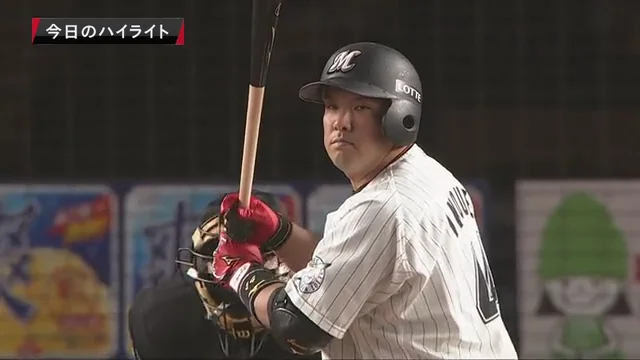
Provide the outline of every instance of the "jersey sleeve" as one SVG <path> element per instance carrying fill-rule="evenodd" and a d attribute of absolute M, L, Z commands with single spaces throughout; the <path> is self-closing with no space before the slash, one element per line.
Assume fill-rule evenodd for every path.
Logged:
<path fill-rule="evenodd" d="M 336 338 L 341 339 L 373 292 L 382 277 L 393 269 L 396 258 L 398 239 L 401 235 L 399 229 L 398 212 L 399 208 L 392 193 L 381 193 L 376 195 L 370 195 L 337 214 L 340 218 L 327 219 L 324 236 L 315 250 L 313 258 L 306 268 L 296 273 L 287 284 L 286 290 L 289 297 L 299 310 L 326 332 Z"/>

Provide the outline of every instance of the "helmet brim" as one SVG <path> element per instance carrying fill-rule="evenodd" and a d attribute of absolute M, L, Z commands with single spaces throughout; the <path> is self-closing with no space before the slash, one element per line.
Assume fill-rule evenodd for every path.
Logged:
<path fill-rule="evenodd" d="M 330 78 L 323 80 L 314 82 L 307 84 L 300 88 L 299 92 L 299 96 L 302 100 L 315 103 L 323 103 L 325 90 L 327 87 L 331 87 L 340 89 L 363 96 L 372 98 L 389 99 L 395 99 L 396 97 L 388 92 L 374 85 L 343 78 Z"/>

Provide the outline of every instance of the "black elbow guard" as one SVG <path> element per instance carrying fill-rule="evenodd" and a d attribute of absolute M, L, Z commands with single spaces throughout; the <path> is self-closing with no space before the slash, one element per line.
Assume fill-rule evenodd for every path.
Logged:
<path fill-rule="evenodd" d="M 279 345 L 295 354 L 304 355 L 310 355 L 318 352 L 329 344 L 333 337 L 319 327 L 305 315 L 292 303 L 283 287 L 277 290 L 271 295 L 270 302 L 270 327 L 273 338 L 277 341 Z"/>

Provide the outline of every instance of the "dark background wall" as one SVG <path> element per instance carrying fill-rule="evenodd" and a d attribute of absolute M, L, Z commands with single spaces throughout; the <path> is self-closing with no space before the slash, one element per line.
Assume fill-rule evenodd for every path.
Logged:
<path fill-rule="evenodd" d="M 296 99 L 299 86 L 318 77 L 325 59 L 342 44 L 364 40 L 383 42 L 408 55 L 422 75 L 427 102 L 419 144 L 462 178 L 486 178 L 491 186 L 490 254 L 510 329 L 515 330 L 515 274 L 513 183 L 516 178 L 638 177 L 640 115 L 640 0 L 526 0 L 498 1 L 430 0 L 344 0 L 340 1 L 298 0 L 285 3 L 269 76 L 256 175 L 260 180 L 316 179 L 343 180 L 327 159 L 321 144 L 321 110 Z M 250 1 L 135 1 L 23 0 L 3 2 L 0 8 L 3 42 L 0 60 L 0 180 L 107 180 L 120 179 L 235 180 L 239 173 L 248 81 Z M 29 42 L 29 18 L 33 16 L 98 17 L 186 17 L 186 47 L 142 46 L 31 46 Z"/>

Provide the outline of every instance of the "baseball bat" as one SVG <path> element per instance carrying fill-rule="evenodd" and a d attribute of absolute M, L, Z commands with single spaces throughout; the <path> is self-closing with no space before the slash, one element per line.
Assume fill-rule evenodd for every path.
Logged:
<path fill-rule="evenodd" d="M 280 12 L 282 0 L 252 0 L 252 13 L 250 79 L 243 152 L 239 191 L 239 199 L 242 205 L 248 206 L 251 193 L 254 176 L 256 156 L 267 74 L 275 39 L 276 28 Z"/>

